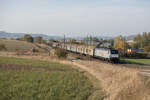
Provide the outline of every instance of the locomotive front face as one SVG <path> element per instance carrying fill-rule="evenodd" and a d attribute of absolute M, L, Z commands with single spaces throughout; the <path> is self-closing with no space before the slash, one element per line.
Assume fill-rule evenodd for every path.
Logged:
<path fill-rule="evenodd" d="M 111 50 L 111 56 L 110 54 L 111 59 L 119 59 L 119 57 L 118 50 Z"/>

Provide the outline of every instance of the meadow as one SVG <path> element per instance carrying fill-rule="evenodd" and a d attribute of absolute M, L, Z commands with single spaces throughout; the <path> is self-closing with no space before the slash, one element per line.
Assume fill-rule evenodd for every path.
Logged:
<path fill-rule="evenodd" d="M 68 69 L 73 69 L 71 66 L 63 64 L 61 64 L 57 62 L 51 62 L 38 60 L 30 59 L 26 59 L 11 57 L 4 57 L 0 56 L 0 64 L 7 64 L 22 65 L 36 67 L 45 67 L 52 68 L 63 69 L 67 69 L 70 70 Z"/>
<path fill-rule="evenodd" d="M 146 65 L 150 65 L 150 59 L 139 59 L 127 58 L 121 58 L 121 60 L 127 63 L 135 64 Z"/>
<path fill-rule="evenodd" d="M 0 57 L 0 100 L 87 100 L 89 97 L 95 90 L 90 80 L 84 75 L 75 69 L 74 70 L 71 66 L 54 62 L 51 62 L 36 60 L 23 59 L 10 57 Z M 32 68 L 36 69 L 37 68 L 41 68 L 45 69 L 46 68 L 50 70 L 47 70 L 49 71 L 40 69 L 41 70 L 33 70 Z M 25 66 L 31 67 L 31 69 L 26 69 Z M 17 66 L 22 67 L 20 68 L 16 67 L 13 66 Z M 14 69 L 10 68 L 14 67 Z M 55 67 L 55 70 L 51 70 L 54 69 Z"/>
<path fill-rule="evenodd" d="M 24 41 L 14 40 L 4 39 L 0 39 L 0 44 L 4 44 L 6 48 L 6 51 L 10 52 L 23 51 L 29 51 L 33 48 L 38 50 L 40 52 L 45 52 L 49 47 L 45 45 L 35 43 L 31 43 Z"/>

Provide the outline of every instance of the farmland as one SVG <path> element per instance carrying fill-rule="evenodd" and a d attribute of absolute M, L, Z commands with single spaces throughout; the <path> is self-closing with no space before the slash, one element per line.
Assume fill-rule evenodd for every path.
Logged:
<path fill-rule="evenodd" d="M 24 100 L 75 100 L 87 100 L 88 98 L 95 90 L 91 82 L 88 78 L 77 70 L 68 65 L 56 63 L 57 62 L 51 62 L 36 60 L 22 59 L 10 57 L 0 57 L 0 100 L 18 100 L 24 98 Z M 102 95 L 99 99 L 100 100 L 102 99 Z M 37 68 L 39 70 L 34 70 Z"/>

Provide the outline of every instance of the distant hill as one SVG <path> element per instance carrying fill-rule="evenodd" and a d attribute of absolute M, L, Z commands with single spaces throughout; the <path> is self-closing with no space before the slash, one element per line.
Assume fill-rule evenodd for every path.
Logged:
<path fill-rule="evenodd" d="M 127 41 L 128 40 L 133 40 L 134 39 L 136 35 L 130 35 L 125 37 Z"/>
<path fill-rule="evenodd" d="M 22 37 L 26 34 L 27 34 L 29 33 L 11 33 L 3 31 L 0 31 L 0 38 L 17 38 Z M 61 37 L 57 36 L 51 36 L 43 34 L 33 34 L 31 33 L 30 35 L 34 36 L 32 37 L 40 36 L 44 38 L 45 39 L 56 39 Z"/>
<path fill-rule="evenodd" d="M 26 34 L 28 34 L 30 33 L 11 33 L 3 31 L 0 31 L 0 38 L 17 38 L 22 37 Z M 32 37 L 40 36 L 44 38 L 45 39 L 61 39 L 64 37 L 58 36 L 51 36 L 43 34 L 33 34 L 31 33 L 30 35 L 34 36 Z M 115 37 L 113 36 L 100 36 L 102 37 L 97 36 L 99 38 L 108 39 L 112 39 Z M 132 40 L 135 36 L 136 35 L 128 35 L 124 37 L 128 40 Z M 74 37 L 70 37 L 71 40 L 73 38 L 79 40 L 84 38 L 85 37 L 76 36 L 72 36 Z M 67 39 L 67 36 L 66 37 Z"/>

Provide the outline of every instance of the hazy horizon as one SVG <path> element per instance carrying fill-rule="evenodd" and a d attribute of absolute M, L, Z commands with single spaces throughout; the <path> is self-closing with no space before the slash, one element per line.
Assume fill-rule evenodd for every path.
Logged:
<path fill-rule="evenodd" d="M 150 1 L 148 0 L 77 0 L 73 1 L 69 0 L 60 0 L 62 1 L 54 0 L 0 0 L 0 31 L 4 31 L 18 33 L 38 33 L 42 34 L 62 36 L 62 35 L 73 36 L 99 35 L 110 36 L 114 36 L 122 34 L 125 34 L 130 35 L 142 32 L 150 32 L 150 19 L 149 21 L 150 15 L 149 11 L 150 9 Z"/>

